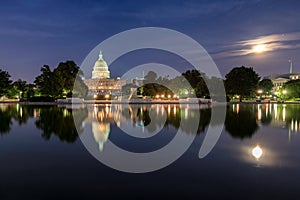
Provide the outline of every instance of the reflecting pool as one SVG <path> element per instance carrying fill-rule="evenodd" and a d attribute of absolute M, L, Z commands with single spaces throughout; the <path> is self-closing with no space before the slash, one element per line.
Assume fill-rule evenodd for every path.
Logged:
<path fill-rule="evenodd" d="M 76 106 L 46 106 L 11 104 L 0 104 L 0 175 L 1 179 L 0 188 L 0 199 L 38 199 L 131 198 L 156 199 L 160 198 L 239 199 L 298 199 L 300 180 L 300 105 L 284 104 L 236 104 L 228 105 L 225 122 L 211 121 L 211 107 L 202 104 L 200 110 L 192 105 L 137 105 L 126 105 L 116 104 Z M 108 146 L 109 140 L 118 146 L 129 151 L 139 153 L 154 151 L 161 148 L 173 139 L 178 130 L 187 137 L 195 136 L 195 140 L 187 151 L 176 161 L 170 165 L 160 170 L 142 174 L 133 174 L 121 172 L 107 167 L 94 158 L 86 149 L 79 138 L 91 134 L 92 141 L 100 155 Z M 203 159 L 198 159 L 198 153 L 209 126 L 217 126 L 224 123 L 224 129 L 214 149 Z M 182 119 L 191 124 L 197 124 L 197 130 L 193 131 L 191 127 L 181 125 Z M 200 121 L 195 121 L 196 113 L 200 113 Z M 75 128 L 75 122 L 81 126 Z"/>

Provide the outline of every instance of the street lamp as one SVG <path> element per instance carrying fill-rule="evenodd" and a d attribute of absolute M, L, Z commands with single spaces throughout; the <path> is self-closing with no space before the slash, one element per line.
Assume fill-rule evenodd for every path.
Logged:
<path fill-rule="evenodd" d="M 257 91 L 257 92 L 259 96 L 258 98 L 260 99 L 263 92 L 263 91 L 264 90 L 260 89 L 258 90 Z"/>
<path fill-rule="evenodd" d="M 286 93 L 287 95 L 287 90 L 283 90 L 282 93 L 282 98 L 284 101 L 285 98 Z"/>
<path fill-rule="evenodd" d="M 110 96 L 109 94 L 106 94 L 105 97 L 106 101 Z"/>
<path fill-rule="evenodd" d="M 286 95 L 287 94 L 287 90 L 283 90 L 282 93 L 282 94 Z"/>
<path fill-rule="evenodd" d="M 259 94 L 262 94 L 263 92 L 264 91 L 260 89 L 256 92 Z"/>

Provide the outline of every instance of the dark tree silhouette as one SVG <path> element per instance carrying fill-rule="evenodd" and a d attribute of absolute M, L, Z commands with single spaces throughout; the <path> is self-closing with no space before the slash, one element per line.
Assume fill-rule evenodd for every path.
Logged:
<path fill-rule="evenodd" d="M 226 78 L 225 83 L 226 90 L 227 94 L 236 95 L 234 94 L 240 95 L 240 102 L 244 96 L 249 96 L 255 93 L 255 91 L 257 88 L 259 79 L 260 79 L 257 73 L 250 66 L 250 68 L 242 66 L 243 67 L 237 67 L 232 69 L 225 77 Z"/>
<path fill-rule="evenodd" d="M 10 77 L 11 77 L 8 72 L 4 71 L 3 72 L 0 68 L 0 97 L 4 96 L 4 95 L 8 94 L 9 90 L 11 87 L 11 86 L 12 80 L 11 82 Z"/>
<path fill-rule="evenodd" d="M 24 98 L 25 96 L 25 94 L 28 88 L 26 81 L 21 81 L 23 80 L 19 79 L 13 83 L 13 85 L 17 90 L 17 91 L 21 93 L 21 98 Z"/>
<path fill-rule="evenodd" d="M 271 80 L 269 79 L 264 79 L 260 81 L 259 80 L 258 87 L 258 88 L 263 90 L 263 93 L 267 94 L 270 93 L 274 85 L 273 84 Z"/>

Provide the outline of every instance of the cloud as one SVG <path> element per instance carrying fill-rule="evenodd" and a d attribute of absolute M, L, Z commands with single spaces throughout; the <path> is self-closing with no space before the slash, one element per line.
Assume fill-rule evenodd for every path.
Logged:
<path fill-rule="evenodd" d="M 117 5 L 113 4 L 111 5 L 103 11 L 99 12 L 93 12 L 94 14 L 106 16 L 114 16 L 117 11 L 119 16 L 131 18 L 139 18 L 145 20 L 150 20 L 159 21 L 166 20 L 175 21 L 177 20 L 182 21 L 194 19 L 198 19 L 204 17 L 208 17 L 227 14 L 229 12 L 234 12 L 243 8 L 250 5 L 257 4 L 260 0 L 242 0 L 238 1 L 234 0 L 227 0 L 225 4 L 223 0 L 207 1 L 177 1 L 174 0 L 170 1 L 162 1 L 158 3 L 154 3 L 149 1 L 151 3 L 144 3 L 140 4 L 132 3 L 131 5 L 131 9 L 124 9 L 124 4 Z M 112 9 L 116 12 L 111 12 Z"/>
<path fill-rule="evenodd" d="M 264 50 L 262 51 L 266 52 L 270 52 L 279 50 L 296 49 L 300 48 L 300 32 L 295 32 L 291 33 L 279 34 L 274 34 L 262 36 L 253 39 L 238 41 L 231 45 L 228 45 L 224 47 L 223 48 L 220 52 L 215 53 L 214 56 L 218 57 L 227 57 L 240 56 L 244 56 L 252 54 L 257 53 L 256 48 L 259 45 L 263 45 Z"/>
<path fill-rule="evenodd" d="M 0 35 L 9 36 L 26 37 L 57 37 L 61 35 L 51 33 L 49 32 L 37 30 L 30 30 L 15 28 L 0 28 Z"/>

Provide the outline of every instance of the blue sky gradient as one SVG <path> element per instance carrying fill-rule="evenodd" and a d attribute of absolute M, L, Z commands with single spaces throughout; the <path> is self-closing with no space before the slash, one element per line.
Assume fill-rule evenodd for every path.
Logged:
<path fill-rule="evenodd" d="M 164 1 L 119 1 L 115 0 L 105 1 L 82 1 L 77 0 L 53 1 L 33 0 L 23 1 L 2 1 L 0 8 L 0 68 L 9 71 L 14 80 L 20 78 L 32 82 L 42 66 L 47 63 L 52 68 L 57 66 L 60 61 L 73 60 L 79 65 L 91 50 L 102 41 L 115 34 L 129 29 L 150 26 L 170 28 L 188 35 L 198 41 L 210 53 L 223 75 L 227 73 L 232 67 L 244 65 L 253 67 L 261 76 L 277 73 L 286 73 L 290 70 L 288 61 L 291 57 L 294 62 L 294 71 L 300 71 L 300 60 L 299 56 L 300 42 L 300 1 L 253 0 L 227 1 L 222 0 L 210 1 L 180 1 L 176 0 Z M 123 66 L 121 71 L 117 67 L 111 66 L 112 76 L 119 76 L 135 65 L 151 60 L 147 51 L 136 58 L 133 54 L 127 58 L 121 59 L 115 63 Z M 248 52 L 251 48 L 252 42 L 260 38 L 267 39 L 272 46 L 272 50 L 259 54 Z M 151 55 L 159 62 L 165 63 L 166 57 L 157 52 Z M 184 71 L 188 66 L 180 66 L 175 58 L 171 61 L 170 66 L 174 65 L 179 70 Z"/>

